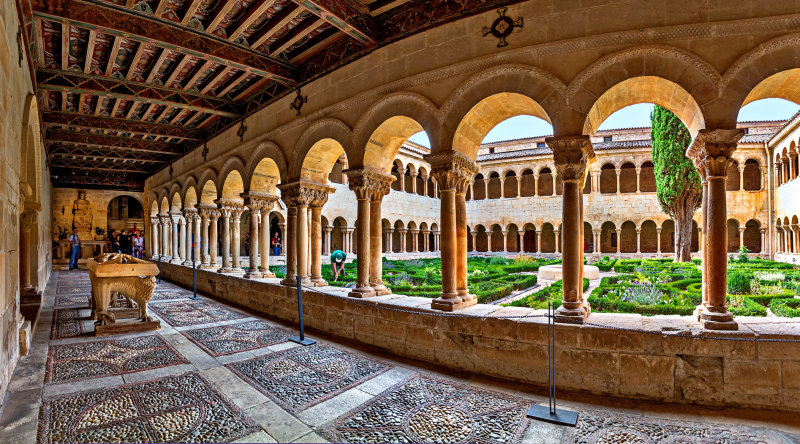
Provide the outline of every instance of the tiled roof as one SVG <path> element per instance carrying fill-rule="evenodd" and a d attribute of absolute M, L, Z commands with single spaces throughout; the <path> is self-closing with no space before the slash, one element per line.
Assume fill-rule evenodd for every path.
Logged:
<path fill-rule="evenodd" d="M 640 148 L 651 147 L 651 141 L 648 139 L 644 140 L 615 141 L 607 142 L 602 142 L 593 144 L 593 148 L 596 150 L 605 150 L 625 148 Z"/>
<path fill-rule="evenodd" d="M 742 137 L 739 142 L 742 143 L 764 143 L 769 141 L 776 133 L 766 133 L 764 134 L 747 134 Z"/>
<path fill-rule="evenodd" d="M 551 148 L 547 147 L 528 149 L 521 150 L 517 150 L 506 152 L 477 155 L 477 162 L 523 157 L 539 155 L 552 154 Z"/>

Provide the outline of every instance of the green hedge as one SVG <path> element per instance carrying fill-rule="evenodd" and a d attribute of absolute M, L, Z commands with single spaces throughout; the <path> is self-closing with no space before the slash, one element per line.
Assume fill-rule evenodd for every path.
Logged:
<path fill-rule="evenodd" d="M 800 299 L 791 297 L 793 298 L 785 298 L 775 299 L 771 301 L 771 310 L 776 316 L 791 317 L 800 317 Z"/>

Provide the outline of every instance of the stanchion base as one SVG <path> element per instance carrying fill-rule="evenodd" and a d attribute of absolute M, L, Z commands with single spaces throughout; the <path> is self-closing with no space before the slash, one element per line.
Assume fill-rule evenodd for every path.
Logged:
<path fill-rule="evenodd" d="M 551 415 L 549 406 L 534 404 L 529 409 L 527 413 L 527 417 L 559 425 L 566 425 L 574 427 L 576 426 L 578 418 L 578 412 L 561 409 L 556 409 L 555 415 Z"/>
<path fill-rule="evenodd" d="M 305 346 L 307 346 L 312 345 L 316 343 L 316 341 L 308 338 L 303 338 L 302 340 L 299 336 L 289 337 L 289 341 Z"/>

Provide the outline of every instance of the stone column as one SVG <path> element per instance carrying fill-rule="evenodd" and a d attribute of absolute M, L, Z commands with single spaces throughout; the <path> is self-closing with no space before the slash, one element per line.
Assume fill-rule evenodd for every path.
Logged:
<path fill-rule="evenodd" d="M 392 228 L 388 228 L 384 230 L 385 238 L 386 238 L 385 242 L 384 251 L 386 253 L 392 253 L 393 251 L 393 234 L 394 230 Z"/>
<path fill-rule="evenodd" d="M 259 214 L 263 205 L 263 201 L 254 196 L 245 196 L 245 204 L 248 209 L 250 217 L 249 224 L 250 245 L 249 260 L 249 269 L 244 277 L 250 279 L 261 278 L 262 274 L 260 270 L 260 248 L 261 240 L 259 234 Z"/>
<path fill-rule="evenodd" d="M 350 189 L 355 193 L 358 203 L 357 227 L 358 231 L 357 242 L 357 283 L 348 296 L 360 298 L 375 296 L 376 292 L 371 284 L 370 273 L 372 266 L 371 261 L 373 254 L 371 247 L 373 236 L 371 232 L 371 201 L 378 201 L 376 193 L 388 193 L 388 189 L 384 188 L 391 184 L 391 180 L 387 178 L 384 172 L 374 169 L 366 167 L 347 171 Z M 412 176 L 412 193 L 415 188 L 415 180 Z M 376 276 L 373 280 L 377 283 L 380 277 Z M 380 220 L 378 220 L 378 229 L 380 226 Z"/>
<path fill-rule="evenodd" d="M 423 195 L 427 197 L 428 193 L 428 176 L 422 176 L 423 184 Z"/>
<path fill-rule="evenodd" d="M 160 256 L 159 243 L 159 226 L 160 224 L 158 216 L 153 216 L 150 218 L 151 226 L 151 242 L 147 249 L 150 253 L 150 259 L 156 259 Z"/>
<path fill-rule="evenodd" d="M 535 253 L 539 253 L 542 252 L 541 245 L 541 232 L 542 231 L 539 230 L 535 231 L 535 239 L 536 244 L 534 250 Z"/>
<path fill-rule="evenodd" d="M 201 269 L 207 266 L 210 262 L 208 234 L 209 228 L 209 210 L 202 204 L 198 204 L 198 212 L 200 219 L 200 232 L 201 254 L 199 258 L 201 263 L 200 266 Z"/>
<path fill-rule="evenodd" d="M 616 253 L 619 254 L 621 253 L 621 234 L 622 230 L 620 229 L 616 229 L 615 231 L 617 235 L 617 240 Z"/>
<path fill-rule="evenodd" d="M 323 227 L 325 242 L 324 254 L 329 256 L 332 252 L 331 240 L 332 241 L 331 235 L 333 228 L 334 227 L 328 226 Z"/>
<path fill-rule="evenodd" d="M 615 168 L 616 178 L 616 194 L 621 194 L 620 185 L 620 178 L 621 170 L 617 168 Z"/>
<path fill-rule="evenodd" d="M 321 216 L 322 208 L 327 201 L 329 194 L 335 192 L 335 188 L 325 186 L 323 187 L 315 187 L 307 191 L 311 196 L 310 207 L 311 205 L 310 238 L 311 281 L 314 286 L 327 286 L 328 282 L 323 279 L 322 274 L 322 253 L 323 249 L 322 240 L 322 218 Z"/>
<path fill-rule="evenodd" d="M 182 211 L 184 215 L 182 220 L 181 229 L 183 233 L 181 236 L 181 256 L 184 260 L 181 265 L 192 267 L 192 253 L 193 249 L 192 238 L 194 228 L 193 226 L 194 216 L 197 215 L 197 209 L 193 208 L 187 208 Z"/>
<path fill-rule="evenodd" d="M 352 240 L 354 229 L 353 227 L 344 227 L 341 228 L 343 239 L 343 251 L 347 254 L 353 254 L 353 247 L 352 249 L 353 244 Z"/>
<path fill-rule="evenodd" d="M 538 183 L 539 185 L 539 175 L 540 174 L 536 173 L 534 175 L 534 194 L 535 196 L 539 196 Z"/>
<path fill-rule="evenodd" d="M 516 177 L 517 189 L 516 197 L 521 197 L 521 180 L 522 176 L 521 175 L 519 176 L 514 176 Z"/>
<path fill-rule="evenodd" d="M 641 252 L 640 246 L 641 244 L 641 230 L 640 228 L 636 228 L 637 242 L 637 251 L 636 249 L 637 254 L 640 254 Z"/>
<path fill-rule="evenodd" d="M 470 234 L 472 238 L 472 246 L 473 244 L 472 252 L 477 252 L 477 233 L 476 231 L 472 231 Z"/>
<path fill-rule="evenodd" d="M 636 192 L 639 193 L 640 191 L 640 180 L 641 170 L 640 166 L 635 168 L 636 172 Z"/>
<path fill-rule="evenodd" d="M 462 301 L 462 306 L 465 307 L 477 304 L 477 298 L 469 293 L 468 289 L 467 268 L 468 251 L 467 244 L 467 222 L 466 199 L 466 191 L 468 182 L 457 181 L 455 185 L 456 225 L 456 281 L 458 294 Z M 469 176 L 470 181 L 473 176 Z"/>
<path fill-rule="evenodd" d="M 312 195 L 305 186 L 307 182 L 299 181 L 279 186 L 282 197 L 288 208 L 294 209 L 293 216 L 289 221 L 289 232 L 292 238 L 285 244 L 292 249 L 287 251 L 287 280 L 288 276 L 288 267 L 292 267 L 295 272 L 295 278 L 301 280 L 302 285 L 307 286 L 312 285 L 309 272 L 309 233 L 308 208 L 312 199 Z M 289 262 L 289 255 L 293 256 L 293 260 Z"/>
<path fill-rule="evenodd" d="M 239 202 L 239 206 L 231 212 L 231 259 L 232 273 L 244 274 L 244 271 L 241 267 L 241 236 L 240 232 L 241 228 L 241 216 L 244 210 L 243 204 Z"/>
<path fill-rule="evenodd" d="M 30 250 L 31 252 L 30 237 L 30 231 L 36 226 L 37 220 L 37 211 L 31 210 L 27 210 L 22 213 L 20 217 L 20 238 L 19 265 L 21 278 L 20 289 L 25 292 L 33 292 L 34 288 L 31 283 Z"/>
<path fill-rule="evenodd" d="M 501 232 L 503 239 L 503 247 L 502 252 L 506 253 L 507 251 L 508 253 L 508 244 L 507 239 L 508 231 L 506 230 L 501 230 Z"/>
<path fill-rule="evenodd" d="M 739 230 L 739 235 L 740 233 L 739 240 L 739 248 L 741 249 L 744 245 L 744 237 L 745 227 L 740 227 Z"/>
<path fill-rule="evenodd" d="M 466 269 L 464 265 L 463 288 L 459 291 L 462 275 L 459 264 L 466 265 L 466 217 L 465 202 L 462 216 L 460 209 L 468 185 L 473 176 L 478 172 L 477 164 L 456 150 L 423 156 L 431 167 L 431 174 L 439 185 L 441 202 L 440 210 L 441 214 L 440 227 L 441 237 L 442 291 L 441 296 L 432 302 L 431 308 L 446 311 L 452 311 L 475 303 L 475 299 L 469 295 L 466 286 Z"/>
<path fill-rule="evenodd" d="M 421 232 L 423 236 L 423 240 L 422 251 L 424 252 L 428 252 L 430 251 L 429 238 L 430 231 L 428 230 L 421 230 Z"/>
<path fill-rule="evenodd" d="M 221 206 L 219 210 L 222 218 L 222 225 L 221 229 L 222 233 L 222 249 L 221 253 L 222 261 L 222 267 L 217 271 L 220 273 L 230 273 L 232 270 L 230 254 L 231 234 L 230 221 L 232 210 L 230 207 L 223 207 Z"/>
<path fill-rule="evenodd" d="M 797 163 L 796 158 L 797 158 L 797 154 L 793 152 L 789 153 L 789 166 L 790 170 L 789 175 L 789 180 L 793 180 L 793 179 L 797 178 L 798 172 L 796 167 Z"/>
<path fill-rule="evenodd" d="M 698 169 L 703 171 L 708 182 L 708 193 L 706 217 L 707 230 L 705 234 L 706 257 L 708 264 L 703 279 L 707 286 L 708 300 L 700 313 L 700 320 L 706 329 L 717 329 L 734 330 L 739 328 L 732 315 L 727 309 L 726 297 L 727 243 L 726 172 L 732 161 L 732 153 L 736 150 L 737 143 L 744 133 L 742 129 L 702 129 L 698 134 L 686 154 L 695 164 Z"/>
<path fill-rule="evenodd" d="M 440 232 L 438 231 L 434 231 L 434 251 L 440 251 Z"/>
<path fill-rule="evenodd" d="M 796 224 L 791 225 L 794 236 L 794 253 L 800 253 L 800 225 Z"/>
<path fill-rule="evenodd" d="M 487 177 L 482 180 L 484 184 L 484 199 L 488 199 L 488 190 L 489 178 Z"/>
<path fill-rule="evenodd" d="M 281 199 L 286 203 L 287 211 L 287 217 L 286 228 L 284 232 L 282 244 L 286 259 L 286 277 L 281 281 L 281 285 L 296 286 L 297 272 L 296 243 L 297 211 L 292 200 L 283 192 Z"/>
<path fill-rule="evenodd" d="M 187 220 L 185 216 L 179 218 L 179 256 L 182 265 L 187 265 L 187 260 L 191 266 L 190 256 L 187 252 L 187 246 L 190 242 L 186 241 L 190 231 L 187 230 Z"/>
<path fill-rule="evenodd" d="M 406 238 L 407 230 L 405 229 L 400 229 L 396 230 L 398 231 L 400 238 L 400 252 L 405 254 L 406 250 Z"/>
<path fill-rule="evenodd" d="M 193 235 L 192 244 L 193 250 L 190 259 L 191 266 L 196 266 L 201 260 L 201 240 L 203 235 L 201 233 L 201 219 L 197 211 L 191 213 L 190 221 L 192 226 L 192 230 Z"/>
<path fill-rule="evenodd" d="M 221 214 L 218 208 L 214 208 L 209 211 L 209 241 L 210 261 L 207 268 L 213 270 L 217 270 L 220 265 L 217 261 L 218 255 L 218 221 Z"/>
<path fill-rule="evenodd" d="M 180 256 L 181 252 L 179 248 L 179 237 L 182 215 L 180 211 L 169 211 L 170 216 L 171 230 L 172 235 L 171 242 L 171 259 L 170 263 L 177 264 L 181 264 L 183 261 Z"/>
<path fill-rule="evenodd" d="M 662 229 L 661 227 L 657 227 L 656 232 L 657 230 L 657 254 L 660 255 L 661 255 L 662 252 L 661 247 L 661 235 Z"/>
<path fill-rule="evenodd" d="M 600 242 L 601 230 L 592 230 L 593 236 L 593 253 L 595 254 L 600 253 Z"/>
<path fill-rule="evenodd" d="M 169 261 L 171 258 L 170 253 L 169 232 L 171 228 L 171 220 L 169 215 L 165 213 L 160 214 L 161 230 L 162 237 L 161 248 L 161 253 L 162 261 Z"/>
<path fill-rule="evenodd" d="M 766 252 L 767 246 L 767 229 L 765 228 L 760 228 L 761 238 L 761 248 L 759 253 L 762 254 Z"/>
<path fill-rule="evenodd" d="M 260 261 L 262 278 L 275 278 L 275 274 L 269 270 L 269 260 L 271 248 L 270 241 L 270 230 L 269 215 L 277 200 L 277 195 L 274 199 L 268 200 L 261 205 L 260 212 L 260 234 L 261 238 L 260 247 Z"/>
<path fill-rule="evenodd" d="M 583 322 L 591 310 L 588 303 L 583 300 L 582 278 L 583 256 L 583 240 L 580 235 L 583 227 L 581 191 L 586 179 L 587 164 L 594 160 L 595 156 L 589 136 L 548 137 L 545 142 L 552 148 L 556 168 L 560 174 L 563 184 L 562 227 L 564 233 L 563 240 L 562 268 L 563 302 L 556 312 L 556 319 Z"/>
<path fill-rule="evenodd" d="M 561 230 L 556 229 L 555 231 L 554 229 L 555 247 L 555 253 L 561 253 L 560 231 Z"/>
<path fill-rule="evenodd" d="M 411 181 L 411 193 L 416 194 L 417 192 L 417 184 L 416 179 L 418 175 L 418 172 L 412 172 L 410 173 Z"/>
<path fill-rule="evenodd" d="M 740 164 L 737 168 L 740 177 L 738 190 L 744 190 L 744 164 Z"/>
<path fill-rule="evenodd" d="M 382 201 L 383 197 L 389 193 L 391 189 L 391 184 L 394 179 L 393 176 L 386 174 L 378 174 L 378 171 L 370 171 L 370 187 L 371 191 L 369 196 L 370 202 L 370 255 L 369 283 L 377 296 L 391 294 L 391 290 L 384 285 L 382 279 L 383 252 Z"/>
<path fill-rule="evenodd" d="M 418 238 L 419 230 L 417 229 L 411 229 L 413 230 L 409 230 L 411 234 L 411 252 L 415 253 L 419 252 L 418 245 Z"/>

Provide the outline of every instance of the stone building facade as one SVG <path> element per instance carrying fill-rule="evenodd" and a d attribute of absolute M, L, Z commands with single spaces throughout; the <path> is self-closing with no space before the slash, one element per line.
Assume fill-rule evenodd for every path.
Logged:
<path fill-rule="evenodd" d="M 800 259 L 800 193 L 800 159 L 800 115 L 797 115 L 786 124 L 768 141 L 772 175 L 771 179 L 774 187 L 773 195 L 775 211 L 773 215 L 776 259 L 788 262 L 797 263 Z"/>

